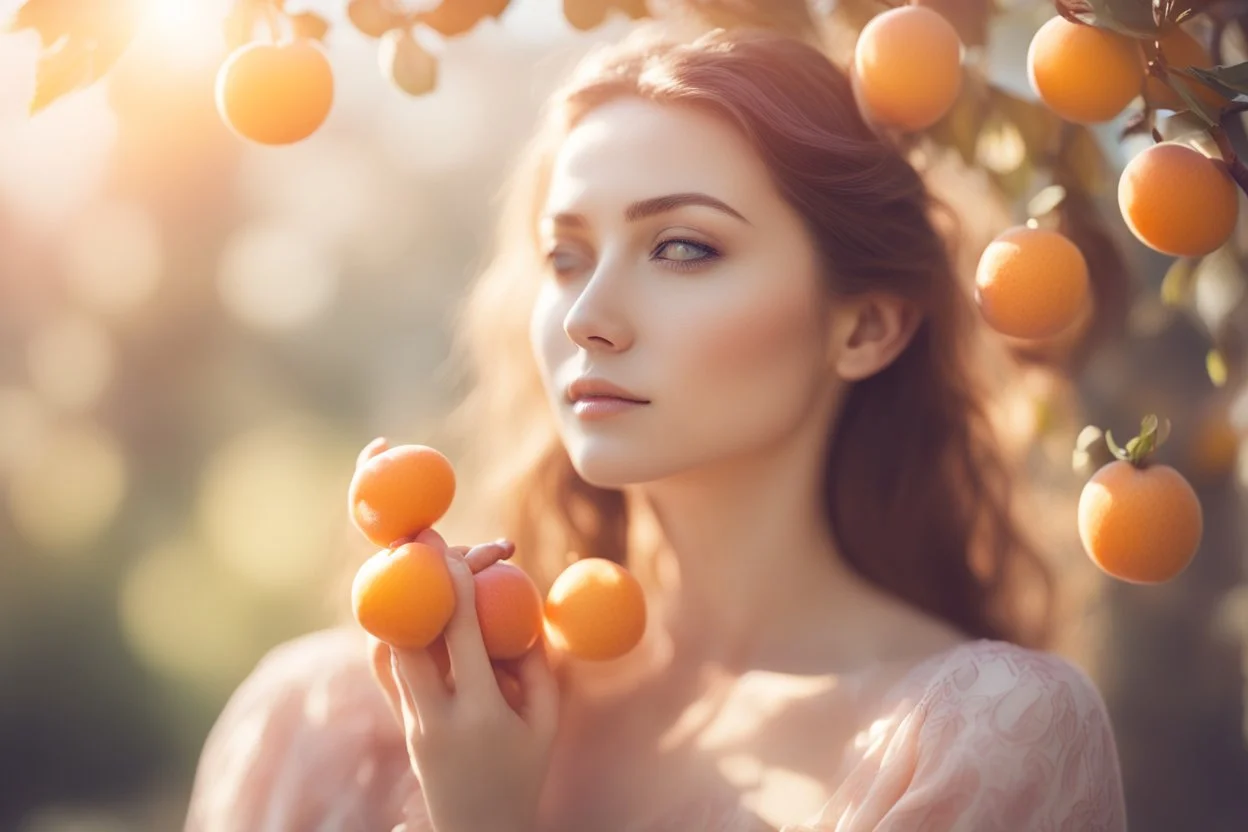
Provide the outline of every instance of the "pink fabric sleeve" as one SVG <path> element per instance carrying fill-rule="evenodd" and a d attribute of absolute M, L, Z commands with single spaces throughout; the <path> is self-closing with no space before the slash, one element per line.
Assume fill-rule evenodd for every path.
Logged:
<path fill-rule="evenodd" d="M 1119 762 L 1109 719 L 1099 692 L 1083 673 L 1059 657 L 998 642 L 980 641 L 951 652 L 935 674 L 862 737 L 866 751 L 820 814 L 808 825 L 785 827 L 781 832 L 948 832 L 959 830 L 1028 830 L 1062 832 L 1126 832 L 1126 817 Z"/>
<path fill-rule="evenodd" d="M 304 636 L 271 650 L 234 692 L 206 739 L 197 769 L 185 827 L 186 832 L 300 832 L 304 830 L 425 831 L 423 799 L 409 765 L 402 733 L 369 671 L 363 638 L 351 630 L 330 630 Z"/>

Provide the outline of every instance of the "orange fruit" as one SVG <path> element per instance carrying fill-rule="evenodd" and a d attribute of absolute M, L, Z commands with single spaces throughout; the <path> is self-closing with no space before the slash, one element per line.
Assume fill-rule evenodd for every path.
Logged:
<path fill-rule="evenodd" d="M 1195 257 L 1206 255 L 1223 245 L 1234 231 L 1238 217 L 1239 191 L 1223 164 L 1186 145 L 1170 142 L 1150 146 L 1137 155 L 1123 169 L 1118 190 L 1119 207 L 1126 223 L 1134 235 L 1147 246 L 1165 254 Z"/>
<path fill-rule="evenodd" d="M 346 11 L 347 18 L 357 30 L 366 36 L 379 39 L 388 32 L 404 25 L 405 15 L 389 0 L 349 0 Z"/>
<path fill-rule="evenodd" d="M 365 461 L 356 468 L 348 490 L 348 508 L 353 521 L 362 533 L 377 546 L 390 547 L 429 528 L 442 517 L 449 508 L 454 496 L 456 484 L 454 471 L 448 459 L 435 449 L 426 446 L 408 444 L 391 448 Z"/>
<path fill-rule="evenodd" d="M 957 99 L 961 85 L 961 44 L 956 30 L 946 18 L 928 7 L 901 6 L 878 14 L 864 26 L 855 45 L 853 61 L 853 78 L 855 94 L 865 118 L 873 122 L 906 130 L 922 129 L 939 121 Z"/>
<path fill-rule="evenodd" d="M 589 31 L 603 24 L 611 7 L 610 0 L 563 0 L 562 4 L 564 17 L 573 28 L 582 31 Z"/>
<path fill-rule="evenodd" d="M 491 659 L 516 659 L 524 655 L 534 644 L 542 633 L 543 619 L 543 599 L 535 584 L 523 570 L 511 563 L 499 561 L 474 574 L 474 583 L 476 610 L 487 652 Z"/>
<path fill-rule="evenodd" d="M 507 8 L 509 0 L 444 0 L 433 8 L 421 13 L 419 20 L 445 37 L 458 36 L 470 31 L 485 17 L 499 17 Z"/>
<path fill-rule="evenodd" d="M 1175 29 L 1157 41 L 1167 65 L 1173 70 L 1195 67 L 1209 70 L 1213 65 L 1210 53 L 1195 37 L 1181 29 Z M 1169 85 L 1151 74 L 1146 74 L 1144 96 L 1155 108 L 1176 110 L 1189 108 L 1182 97 Z M 1226 99 L 1210 88 L 1187 76 L 1182 76 L 1175 83 L 1186 83 L 1188 88 L 1200 102 L 1214 109 L 1219 109 L 1227 103 Z"/>
<path fill-rule="evenodd" d="M 454 610 L 455 596 L 453 585 L 443 554 L 431 547 L 418 543 L 409 543 L 392 550 L 379 551 L 364 562 L 357 571 L 352 587 L 352 604 L 355 617 L 364 630 L 387 644 L 405 648 L 425 648 L 443 631 Z"/>
<path fill-rule="evenodd" d="M 556 578 L 547 595 L 544 609 L 547 633 L 553 645 L 577 658 L 591 660 L 607 660 L 622 656 L 638 643 L 644 633 L 646 621 L 646 606 L 642 587 L 634 576 L 620 565 L 602 558 L 584 558 L 573 563 Z"/>
<path fill-rule="evenodd" d="M 255 42 L 244 45 L 230 54 L 218 71 L 215 91 L 218 111 L 227 125 L 240 137 L 266 145 L 283 145 L 300 141 L 308 137 L 324 123 L 331 110 L 334 98 L 334 75 L 326 52 L 317 41 L 300 38 L 276 43 Z"/>
<path fill-rule="evenodd" d="M 1056 15 L 1038 29 L 1030 44 L 1027 57 L 1028 76 L 1032 89 L 1051 110 L 1067 121 L 1088 124 L 1108 121 L 1119 115 L 1143 88 L 1146 67 L 1139 47 L 1134 39 L 1102 28 L 1074 23 Z"/>
<path fill-rule="evenodd" d="M 1089 300 L 1088 268 L 1082 253 L 1069 239 L 1056 231 L 1018 226 L 1007 230 L 995 238 L 983 251 L 977 267 L 975 297 L 985 321 L 995 330 L 1007 336 L 1026 339 L 1040 339 L 1058 334 L 1077 321 Z"/>
<path fill-rule="evenodd" d="M 1141 468 L 1123 460 L 1115 460 L 1100 468 L 1083 487 L 1078 506 L 1078 529 L 1082 544 L 1092 561 L 1110 576 L 1132 583 L 1159 583 L 1172 579 L 1185 569 L 1197 552 L 1203 533 L 1203 514 L 1197 495 L 1185 478 L 1170 466 L 1153 464 Z"/>

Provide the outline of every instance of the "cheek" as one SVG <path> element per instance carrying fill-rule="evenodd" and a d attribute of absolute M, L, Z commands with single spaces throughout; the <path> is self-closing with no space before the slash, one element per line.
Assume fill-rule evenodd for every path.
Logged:
<path fill-rule="evenodd" d="M 813 380 L 822 366 L 822 337 L 812 296 L 794 292 L 785 297 L 772 294 L 740 300 L 712 314 L 693 319 L 698 323 L 682 331 L 680 347 L 671 349 L 670 355 L 679 357 L 676 369 L 683 389 L 722 410 L 733 409 L 741 413 L 787 411 L 810 400 Z"/>
<path fill-rule="evenodd" d="M 531 348 L 544 380 L 549 381 L 557 364 L 562 357 L 561 352 L 569 342 L 563 330 L 564 315 L 553 297 L 548 292 L 540 292 L 535 300 L 530 317 L 529 334 Z"/>

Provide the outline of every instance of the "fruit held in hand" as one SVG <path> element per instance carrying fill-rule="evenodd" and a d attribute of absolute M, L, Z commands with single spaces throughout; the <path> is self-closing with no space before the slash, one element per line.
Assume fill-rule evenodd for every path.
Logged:
<path fill-rule="evenodd" d="M 577 658 L 591 660 L 608 660 L 623 656 L 640 641 L 645 631 L 646 609 L 644 594 L 641 585 L 633 575 L 614 562 L 599 558 L 584 558 L 573 563 L 558 576 L 548 592 L 545 604 L 546 630 L 551 643 L 557 648 Z"/>
<path fill-rule="evenodd" d="M 215 92 L 218 111 L 224 122 L 240 137 L 265 145 L 286 145 L 303 140 L 316 131 L 328 118 L 334 99 L 334 77 L 330 62 L 323 47 L 315 40 L 299 38 L 276 43 L 255 42 L 244 45 L 230 54 L 218 71 Z"/>
<path fill-rule="evenodd" d="M 478 619 L 487 653 L 491 659 L 517 659 L 524 655 L 536 642 L 542 633 L 543 619 L 543 600 L 537 587 L 523 570 L 511 563 L 499 561 L 474 574 L 475 601 Z"/>
<path fill-rule="evenodd" d="M 1162 253 L 1179 256 L 1200 257 L 1224 245 L 1234 231 L 1238 218 L 1239 191 L 1222 162 L 1210 158 L 1193 148 L 1177 143 L 1167 142 L 1148 147 L 1133 158 L 1125 167 L 1120 179 L 1118 192 L 1119 206 L 1126 223 L 1134 235 L 1146 245 Z"/>
<path fill-rule="evenodd" d="M 452 503 L 456 485 L 455 475 L 449 460 L 437 450 L 426 446 L 409 444 L 394 447 L 372 457 L 357 467 L 349 487 L 348 496 L 349 513 L 357 527 L 370 541 L 379 546 L 388 547 L 428 529 L 444 515 Z"/>
<path fill-rule="evenodd" d="M 1139 437 L 1128 444 L 1126 452 L 1115 448 L 1117 459 L 1100 468 L 1083 487 L 1078 506 L 1078 529 L 1081 541 L 1091 560 L 1107 574 L 1130 583 L 1152 584 L 1167 581 L 1179 575 L 1192 560 L 1200 544 L 1203 532 L 1203 513 L 1197 495 L 1185 478 L 1170 466 L 1147 462 L 1147 457 L 1158 443 L 1156 420 L 1149 416 Z"/>
<path fill-rule="evenodd" d="M 352 588 L 352 604 L 355 617 L 364 630 L 387 644 L 412 649 L 427 647 L 443 632 L 455 608 L 455 592 L 444 554 L 433 548 L 420 543 L 407 543 L 395 549 L 379 551 L 362 564 L 355 576 Z"/>
<path fill-rule="evenodd" d="M 1089 289 L 1088 269 L 1082 253 L 1069 239 L 1056 231 L 1019 226 L 1003 232 L 984 249 L 977 268 L 975 297 L 985 321 L 995 330 L 1007 336 L 1026 339 L 1039 339 L 1055 335 L 1073 324 L 1088 303 Z"/>
<path fill-rule="evenodd" d="M 1146 67 L 1139 45 L 1133 38 L 1102 28 L 1073 22 L 1056 15 L 1038 29 L 1030 44 L 1027 57 L 1028 76 L 1032 89 L 1051 110 L 1066 121 L 1082 124 L 1106 122 L 1118 116 L 1143 89 Z"/>
<path fill-rule="evenodd" d="M 947 19 L 933 9 L 917 6 L 901 6 L 878 14 L 862 29 L 855 47 L 853 63 L 854 89 L 863 113 L 870 121 L 909 130 L 929 127 L 943 117 L 958 97 L 961 85 L 961 45 L 957 32 Z"/>

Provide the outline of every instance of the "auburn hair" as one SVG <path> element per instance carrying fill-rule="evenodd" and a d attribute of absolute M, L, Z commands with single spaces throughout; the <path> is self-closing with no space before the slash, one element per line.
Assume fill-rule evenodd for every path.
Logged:
<path fill-rule="evenodd" d="M 886 369 L 848 389 L 824 465 L 823 492 L 828 524 L 847 564 L 882 589 L 972 636 L 1040 645 L 1050 636 L 1053 577 L 1012 516 L 1012 472 L 988 418 L 978 314 L 954 265 L 957 219 L 931 192 L 902 149 L 864 124 L 846 74 L 815 46 L 793 37 L 763 30 L 717 30 L 689 40 L 643 29 L 621 42 L 587 55 L 542 110 L 536 132 L 509 178 L 492 258 L 465 299 L 455 330 L 454 352 L 470 388 L 444 424 L 480 491 L 468 511 L 488 513 L 492 529 L 516 542 L 518 558 L 543 585 L 576 553 L 624 562 L 630 542 L 630 511 L 625 492 L 589 485 L 577 475 L 558 436 L 529 342 L 529 318 L 542 266 L 537 241 L 537 218 L 558 144 L 587 112 L 622 95 L 712 113 L 746 137 L 768 168 L 779 191 L 801 214 L 818 248 L 832 297 L 883 291 L 907 298 L 921 310 L 922 321 L 908 346 Z"/>

